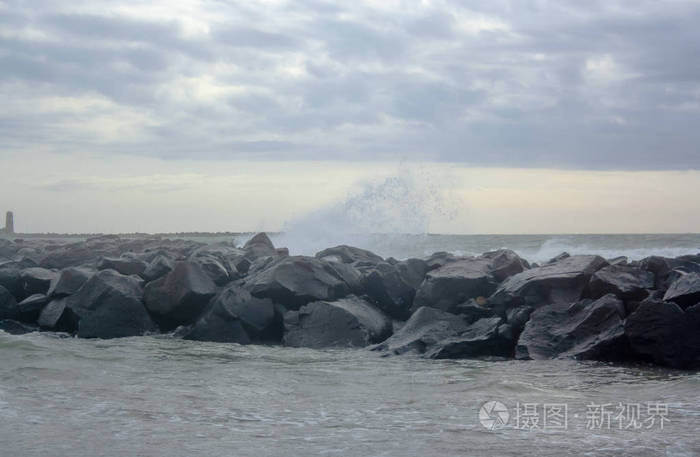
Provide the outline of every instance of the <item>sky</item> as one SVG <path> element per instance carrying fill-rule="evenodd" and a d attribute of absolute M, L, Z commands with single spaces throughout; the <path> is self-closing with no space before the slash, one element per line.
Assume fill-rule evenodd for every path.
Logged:
<path fill-rule="evenodd" d="M 308 217 L 373 205 L 379 200 L 392 202 L 392 209 L 360 212 L 358 218 L 379 218 L 373 228 L 378 231 L 407 229 L 437 233 L 517 233 L 700 232 L 700 228 L 700 77 L 700 1 L 549 1 L 543 0 L 435 1 L 366 0 L 347 2 L 312 0 L 222 1 L 0 0 L 0 211 L 14 209 L 16 230 L 27 232 L 136 232 L 280 230 Z M 404 221 L 409 212 L 394 207 L 421 208 Z"/>

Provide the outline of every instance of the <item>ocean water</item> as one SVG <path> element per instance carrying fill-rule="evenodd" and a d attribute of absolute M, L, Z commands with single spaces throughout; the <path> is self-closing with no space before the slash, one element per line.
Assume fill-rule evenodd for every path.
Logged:
<path fill-rule="evenodd" d="M 0 455 L 15 456 L 288 456 L 304 455 L 357 456 L 599 456 L 700 456 L 700 374 L 654 367 L 567 361 L 458 360 L 438 362 L 409 356 L 384 358 L 368 350 L 313 350 L 263 346 L 248 346 L 182 341 L 166 335 L 110 340 L 81 340 L 44 332 L 15 336 L 0 332 Z M 673 256 L 700 252 L 700 235 L 590 235 L 534 236 L 370 235 L 342 240 L 395 258 L 418 257 L 442 250 L 468 255 L 502 247 L 511 248 L 532 262 L 546 260 L 563 251 L 640 258 L 651 254 Z M 336 242 L 279 234 L 272 237 L 278 246 L 288 245 L 293 254 L 311 254 Z M 198 239 L 212 242 L 232 239 L 213 235 Z"/>

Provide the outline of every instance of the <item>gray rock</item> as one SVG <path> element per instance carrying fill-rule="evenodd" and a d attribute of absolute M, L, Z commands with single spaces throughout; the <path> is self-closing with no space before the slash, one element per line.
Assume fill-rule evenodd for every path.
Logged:
<path fill-rule="evenodd" d="M 93 271 L 83 268 L 69 267 L 60 271 L 57 276 L 53 279 L 49 288 L 46 294 L 51 297 L 58 298 L 74 294 L 80 289 L 83 285 L 94 273 Z"/>
<path fill-rule="evenodd" d="M 431 307 L 421 307 L 413 313 L 409 320 L 393 335 L 385 341 L 373 347 L 372 350 L 384 351 L 389 354 L 398 355 L 408 353 L 423 354 L 431 350 L 440 342 L 458 335 L 467 330 L 468 325 L 462 317 Z"/>
<path fill-rule="evenodd" d="M 163 330 L 171 330 L 180 325 L 185 325 L 193 323 L 203 311 L 210 300 L 217 293 L 216 285 L 197 263 L 188 261 L 184 262 L 176 262 L 174 269 L 166 275 L 147 284 L 145 288 L 144 299 L 146 307 Z"/>
<path fill-rule="evenodd" d="M 47 305 L 50 300 L 45 294 L 33 294 L 16 305 L 19 313 L 19 321 L 27 323 L 36 323 L 43 308 Z"/>
<path fill-rule="evenodd" d="M 68 305 L 68 296 L 50 301 L 42 310 L 37 321 L 41 329 L 62 332 L 73 333 L 77 330 L 79 318 Z"/>
<path fill-rule="evenodd" d="M 100 270 L 111 269 L 116 271 L 123 275 L 142 275 L 148 265 L 141 260 L 124 258 L 117 258 L 103 257 L 97 261 L 97 269 Z"/>
<path fill-rule="evenodd" d="M 610 294 L 595 300 L 584 300 L 570 305 L 562 303 L 547 305 L 533 311 L 518 341 L 514 357 L 521 359 L 535 359 L 572 358 L 583 360 L 602 360 L 607 361 L 624 360 L 628 354 L 624 325 L 625 312 L 623 303 L 614 295 Z"/>
<path fill-rule="evenodd" d="M 39 330 L 39 328 L 35 326 L 27 325 L 27 324 L 8 319 L 0 320 L 0 330 L 12 335 L 20 335 L 29 333 L 34 332 Z"/>
<path fill-rule="evenodd" d="M 20 275 L 24 296 L 29 296 L 35 294 L 46 294 L 50 287 L 51 283 L 58 275 L 56 272 L 46 269 L 38 267 L 34 267 L 21 270 Z"/>
<path fill-rule="evenodd" d="M 513 276 L 504 281 L 489 299 L 489 303 L 500 313 L 504 313 L 507 309 L 524 305 L 536 307 L 547 304 L 560 303 L 572 303 L 581 299 L 583 292 L 591 277 L 594 273 L 608 264 L 601 256 L 583 255 L 567 256 L 553 263 L 524 271 Z"/>
<path fill-rule="evenodd" d="M 648 295 L 648 289 L 654 288 L 654 273 L 630 266 L 622 265 L 610 265 L 599 270 L 593 274 L 588 286 L 589 293 L 591 298 L 598 298 L 611 293 L 624 300 L 640 300 L 644 298 Z"/>
<path fill-rule="evenodd" d="M 368 264 L 376 264 L 384 261 L 383 258 L 367 250 L 362 249 L 345 245 L 341 245 L 322 250 L 315 255 L 316 258 L 332 262 L 337 262 L 349 264 L 357 262 L 362 262 Z"/>
<path fill-rule="evenodd" d="M 700 273 L 691 273 L 683 274 L 670 285 L 663 298 L 664 301 L 670 301 L 674 302 L 684 309 L 694 305 L 700 303 Z"/>
<path fill-rule="evenodd" d="M 270 300 L 252 297 L 249 292 L 234 285 L 230 285 L 216 296 L 212 301 L 211 305 L 184 336 L 185 339 L 245 344 L 254 343 L 277 343 L 281 342 L 283 331 L 282 314 Z"/>
<path fill-rule="evenodd" d="M 156 327 L 141 301 L 143 292 L 138 278 L 122 275 L 113 270 L 103 270 L 91 277 L 76 294 L 67 298 L 66 306 L 78 317 L 77 336 L 85 338 L 111 338 L 136 336 L 155 331 Z"/>
<path fill-rule="evenodd" d="M 4 287 L 0 284 L 0 319 L 4 319 L 17 320 L 19 317 L 19 311 L 15 297 Z"/>
<path fill-rule="evenodd" d="M 333 266 L 327 262 L 312 257 L 296 256 L 291 256 L 273 261 L 266 268 L 253 272 L 246 278 L 244 287 L 254 296 L 260 298 L 268 298 L 288 309 L 295 310 L 308 303 L 320 300 L 331 301 L 348 295 L 351 290 L 350 286 L 343 280 Z"/>
<path fill-rule="evenodd" d="M 350 296 L 345 298 L 333 301 L 318 301 L 310 303 L 302 307 L 297 311 L 289 311 L 284 318 L 285 331 L 284 340 L 285 345 L 295 347 L 324 348 L 335 347 L 364 347 L 383 340 L 391 335 L 391 321 L 376 308 L 366 301 L 355 296 Z"/>
<path fill-rule="evenodd" d="M 685 347 L 686 336 L 684 330 L 686 323 L 686 314 L 676 303 L 644 300 L 627 319 L 625 323 L 625 333 L 628 339 L 632 353 L 641 360 L 676 368 L 687 368 L 694 356 L 686 352 Z M 696 334 L 700 329 L 695 329 Z"/>
<path fill-rule="evenodd" d="M 505 357 L 512 356 L 515 342 L 509 334 L 504 335 L 499 330 L 504 323 L 502 318 L 496 317 L 479 319 L 457 336 L 447 338 L 440 341 L 424 353 L 427 358 L 450 359 L 488 357 Z"/>
<path fill-rule="evenodd" d="M 153 258 L 147 266 L 142 274 L 142 277 L 149 282 L 163 277 L 174 269 L 175 263 L 169 256 L 161 254 Z"/>

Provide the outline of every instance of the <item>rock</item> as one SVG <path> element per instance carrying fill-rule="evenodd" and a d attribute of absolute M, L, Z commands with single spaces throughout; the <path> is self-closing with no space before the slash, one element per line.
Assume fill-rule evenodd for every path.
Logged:
<path fill-rule="evenodd" d="M 550 265 L 556 263 L 560 261 L 568 258 L 572 256 L 567 252 L 563 252 L 558 255 L 552 258 L 543 264 L 544 265 Z"/>
<path fill-rule="evenodd" d="M 262 232 L 255 235 L 249 240 L 245 244 L 243 248 L 246 252 L 246 256 L 253 259 L 258 257 L 267 256 L 276 256 L 277 254 L 276 250 L 272 242 L 266 233 Z"/>
<path fill-rule="evenodd" d="M 325 249 L 317 253 L 314 257 L 331 262 L 337 262 L 349 264 L 357 262 L 362 262 L 368 264 L 376 264 L 384 261 L 384 259 L 370 251 L 345 245 L 341 245 Z"/>
<path fill-rule="evenodd" d="M 27 323 L 36 323 L 41 312 L 48 303 L 50 298 L 43 294 L 34 294 L 17 304 L 17 308 L 19 313 L 19 321 Z"/>
<path fill-rule="evenodd" d="M 644 298 L 648 295 L 647 289 L 652 289 L 654 286 L 654 274 L 648 271 L 629 266 L 621 265 L 611 265 L 601 269 L 594 273 L 588 285 L 588 288 L 590 297 L 595 299 L 611 293 L 624 300 L 640 300 Z"/>
<path fill-rule="evenodd" d="M 285 329 L 284 344 L 293 347 L 326 348 L 333 347 L 364 347 L 370 344 L 379 342 L 391 335 L 391 322 L 386 316 L 368 302 L 355 296 L 350 296 L 343 299 L 332 301 L 316 301 L 303 306 L 297 311 L 291 311 L 285 314 L 284 321 Z"/>
<path fill-rule="evenodd" d="M 532 359 L 573 358 L 581 360 L 594 360 L 609 361 L 624 360 L 628 353 L 624 325 L 625 312 L 623 303 L 614 295 L 610 294 L 595 300 L 584 300 L 571 305 L 560 303 L 543 306 L 533 311 L 518 341 L 515 353 L 516 359 Z"/>
<path fill-rule="evenodd" d="M 482 318 L 496 317 L 493 313 L 493 309 L 484 306 L 485 300 L 470 299 L 466 302 L 458 305 L 455 308 L 455 313 L 463 317 L 467 323 L 471 324 Z"/>
<path fill-rule="evenodd" d="M 425 260 L 428 271 L 431 271 L 441 267 L 452 261 L 458 260 L 458 258 L 452 254 L 444 251 L 434 253 L 427 258 Z"/>
<path fill-rule="evenodd" d="M 41 329 L 62 332 L 73 333 L 77 330 L 79 318 L 68 305 L 68 296 L 50 301 L 41 312 L 37 321 Z"/>
<path fill-rule="evenodd" d="M 193 262 L 199 264 L 202 269 L 212 280 L 217 286 L 223 286 L 231 281 L 228 270 L 224 266 L 216 257 L 208 255 L 200 255 L 189 259 Z"/>
<path fill-rule="evenodd" d="M 20 275 L 24 296 L 29 296 L 35 294 L 46 294 L 50 287 L 51 283 L 57 276 L 56 272 L 46 269 L 38 267 L 31 268 L 28 268 L 21 270 Z"/>
<path fill-rule="evenodd" d="M 677 270 L 681 272 L 700 272 L 700 265 L 694 262 L 682 258 L 674 259 L 657 256 L 652 256 L 641 260 L 638 265 L 642 270 L 651 271 L 655 276 L 655 288 L 660 289 L 666 289 L 670 286 L 669 275 L 673 270 Z"/>
<path fill-rule="evenodd" d="M 672 283 L 670 285 L 663 298 L 664 301 L 670 301 L 674 302 L 684 309 L 694 305 L 700 303 L 700 273 L 687 273 L 682 275 Z"/>
<path fill-rule="evenodd" d="M 428 351 L 432 351 L 436 344 L 449 338 L 457 336 L 468 329 L 468 325 L 462 317 L 431 307 L 422 307 L 416 310 L 404 326 L 385 341 L 373 347 L 372 350 L 385 351 L 390 354 L 397 355 L 408 353 L 424 354 Z"/>
<path fill-rule="evenodd" d="M 174 268 L 175 263 L 170 257 L 161 254 L 153 258 L 142 274 L 142 277 L 149 282 L 158 279 L 172 271 Z"/>
<path fill-rule="evenodd" d="M 625 333 L 628 339 L 631 350 L 639 359 L 661 365 L 677 368 L 686 368 L 690 363 L 692 359 L 684 349 L 685 337 L 683 330 L 685 325 L 686 313 L 675 303 L 644 300 L 627 319 L 625 323 Z"/>
<path fill-rule="evenodd" d="M 409 318 L 411 314 L 410 310 L 416 291 L 416 286 L 411 285 L 403 276 L 397 265 L 393 265 L 384 262 L 380 262 L 374 266 L 364 270 L 364 275 L 362 279 L 362 283 L 365 293 L 370 297 L 372 302 L 382 311 L 392 318 L 400 320 L 405 320 Z"/>
<path fill-rule="evenodd" d="M 683 330 L 683 341 L 684 365 L 689 368 L 696 369 L 700 368 L 700 303 L 686 309 L 685 314 Z"/>
<path fill-rule="evenodd" d="M 218 294 L 213 300 L 210 307 L 203 314 L 191 329 L 184 335 L 184 339 L 245 344 L 254 343 L 281 343 L 283 331 L 282 313 L 278 311 L 270 300 L 252 297 L 249 292 L 235 285 L 231 285 Z"/>
<path fill-rule="evenodd" d="M 112 255 L 116 254 L 113 246 L 103 243 L 92 243 L 92 246 L 87 243 L 82 242 L 64 246 L 48 254 L 40 263 L 41 267 L 49 269 L 61 269 L 86 265 L 95 265 L 100 257 Z"/>
<path fill-rule="evenodd" d="M 51 297 L 58 298 L 74 294 L 78 291 L 87 280 L 91 277 L 94 272 L 84 268 L 69 267 L 60 271 L 57 276 L 53 279 L 49 288 L 46 294 Z"/>
<path fill-rule="evenodd" d="M 490 259 L 484 258 L 463 258 L 458 260 L 454 260 L 438 268 L 427 273 L 425 279 L 417 291 L 412 307 L 415 311 L 422 306 L 428 306 L 455 313 L 457 305 L 473 298 L 492 295 L 497 286 L 497 282 L 492 273 L 491 267 L 492 263 Z"/>
<path fill-rule="evenodd" d="M 19 312 L 15 298 L 6 288 L 0 285 L 0 320 L 3 319 L 17 320 L 19 317 Z"/>
<path fill-rule="evenodd" d="M 426 358 L 445 359 L 471 358 L 492 356 L 501 357 L 512 356 L 515 341 L 499 333 L 499 328 L 504 324 L 503 319 L 496 317 L 479 319 L 457 336 L 441 340 L 425 353 Z"/>
<path fill-rule="evenodd" d="M 20 335 L 29 333 L 34 332 L 40 330 L 35 326 L 31 326 L 23 323 L 8 319 L 0 320 L 0 330 L 12 335 Z"/>
<path fill-rule="evenodd" d="M 122 275 L 115 271 L 108 269 L 99 272 L 90 278 L 80 289 L 76 294 L 67 298 L 66 306 L 78 317 L 77 336 L 85 338 L 112 338 L 142 335 L 157 330 L 141 300 L 143 292 L 138 278 Z"/>
<path fill-rule="evenodd" d="M 530 266 L 527 261 L 519 257 L 514 251 L 506 249 L 502 249 L 482 254 L 481 258 L 490 260 L 490 272 L 497 282 L 501 282 L 512 276 L 530 268 Z"/>
<path fill-rule="evenodd" d="M 504 281 L 490 298 L 489 302 L 499 314 L 504 313 L 507 309 L 524 305 L 536 307 L 547 304 L 560 303 L 572 303 L 581 299 L 582 294 L 592 275 L 601 268 L 607 266 L 607 262 L 600 256 L 584 255 L 567 256 L 553 263 L 549 263 L 543 266 L 524 271 L 513 276 Z"/>
<path fill-rule="evenodd" d="M 173 271 L 162 277 L 147 284 L 145 288 L 144 299 L 146 307 L 163 330 L 171 330 L 180 325 L 186 325 L 194 322 L 202 312 L 211 299 L 216 293 L 216 285 L 197 263 L 187 261 L 183 262 L 176 262 Z"/>
<path fill-rule="evenodd" d="M 8 262 L 0 265 L 0 286 L 4 287 L 16 299 L 20 300 L 26 297 L 20 275 L 20 272 L 23 267 L 19 262 Z"/>
<path fill-rule="evenodd" d="M 349 295 L 350 287 L 340 276 L 330 263 L 312 257 L 296 256 L 277 259 L 264 269 L 250 274 L 245 281 L 245 287 L 254 296 L 260 298 L 268 298 L 288 309 L 295 310 L 308 303 L 319 300 L 326 300 L 331 301 Z"/>
<path fill-rule="evenodd" d="M 111 269 L 116 271 L 123 275 L 142 275 L 148 265 L 144 262 L 136 259 L 116 258 L 103 257 L 97 261 L 97 269 L 100 270 Z"/>
<path fill-rule="evenodd" d="M 625 256 L 619 256 L 609 259 L 607 259 L 607 262 L 611 265 L 628 265 L 628 258 Z"/>

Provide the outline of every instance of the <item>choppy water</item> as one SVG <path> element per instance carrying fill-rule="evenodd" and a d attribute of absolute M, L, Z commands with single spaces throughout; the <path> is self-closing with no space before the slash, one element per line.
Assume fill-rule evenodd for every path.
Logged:
<path fill-rule="evenodd" d="M 204 343 L 177 340 L 164 336 L 101 341 L 63 338 L 50 334 L 11 336 L 0 332 L 0 455 L 15 456 L 255 456 L 333 455 L 344 456 L 554 456 L 569 455 L 700 456 L 700 373 L 564 361 L 536 362 L 508 361 L 432 361 L 409 357 L 384 358 L 365 350 L 317 350 Z M 342 241 L 399 258 L 426 255 L 442 249 L 460 254 L 473 254 L 508 246 L 533 262 L 547 259 L 565 250 L 571 253 L 596 253 L 609 257 L 625 255 L 635 259 L 654 254 L 673 256 L 700 252 L 700 235 L 601 235 L 523 236 L 377 235 Z M 533 404 L 541 422 L 545 404 L 567 404 L 567 429 L 522 430 L 516 426 L 516 404 Z M 663 430 L 657 420 L 650 429 L 621 429 L 614 416 L 620 403 L 640 407 L 640 422 L 649 418 L 646 407 L 665 406 L 669 410 Z M 478 410 L 486 401 L 500 401 L 507 406 L 510 417 L 506 425 L 490 431 L 479 422 Z M 272 240 L 298 254 L 311 254 L 333 243 L 328 240 L 307 240 L 277 234 Z M 612 420 L 591 430 L 591 411 L 605 403 Z M 220 237 L 212 236 L 203 239 L 216 242 Z"/>
<path fill-rule="evenodd" d="M 653 456 L 697 456 L 700 452 L 700 438 L 697 433 L 700 416 L 700 374 L 652 368 L 610 366 L 601 363 L 496 361 L 431 361 L 408 357 L 384 358 L 365 350 L 315 350 L 189 342 L 163 337 L 146 337 L 104 341 L 61 338 L 48 334 L 12 336 L 0 333 L 0 454 L 10 456 L 256 456 L 326 455 L 351 456 L 431 456 L 474 455 L 507 456 L 616 455 Z M 642 430 L 621 430 L 615 421 L 592 431 L 586 417 L 588 405 L 620 402 L 645 405 L 661 403 L 668 406 L 668 422 Z M 514 424 L 516 402 L 536 404 L 541 415 L 545 403 L 568 404 L 568 429 L 520 430 Z M 509 424 L 491 432 L 478 420 L 478 409 L 487 400 L 499 400 L 512 409 Z"/>

